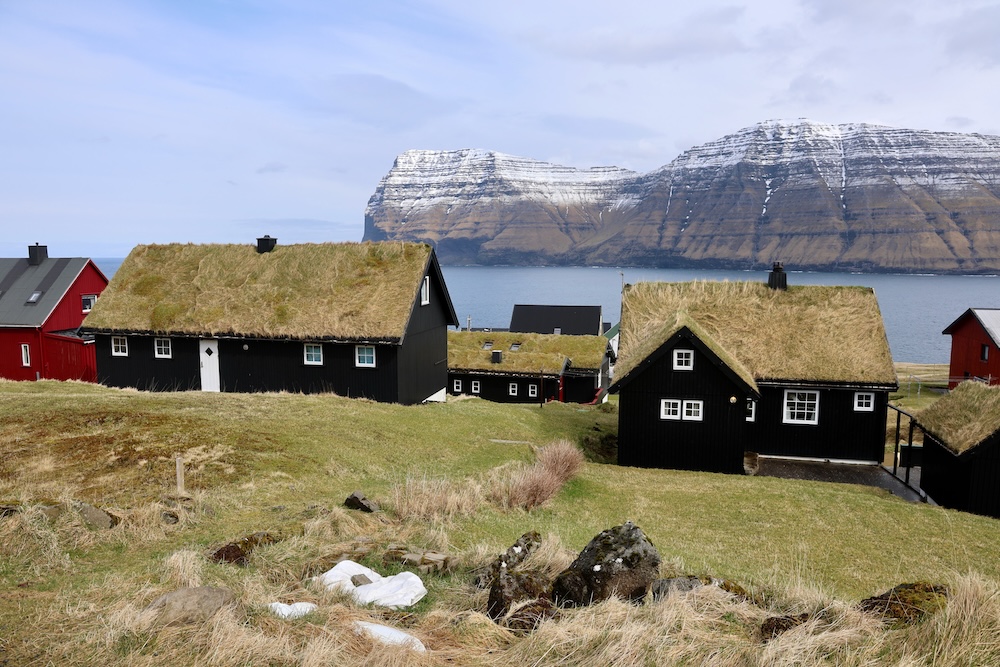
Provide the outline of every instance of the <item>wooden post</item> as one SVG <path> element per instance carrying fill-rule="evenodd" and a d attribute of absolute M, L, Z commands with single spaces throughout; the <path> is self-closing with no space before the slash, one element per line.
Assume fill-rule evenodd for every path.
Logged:
<path fill-rule="evenodd" d="M 184 464 L 183 459 L 179 454 L 176 458 L 176 475 L 177 495 L 182 497 L 186 495 L 184 476 Z"/>

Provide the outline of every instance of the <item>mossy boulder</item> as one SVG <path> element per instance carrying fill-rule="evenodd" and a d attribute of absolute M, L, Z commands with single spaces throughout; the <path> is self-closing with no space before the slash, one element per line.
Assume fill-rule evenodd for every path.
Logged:
<path fill-rule="evenodd" d="M 947 603 L 948 591 L 946 586 L 931 584 L 927 582 L 917 582 L 901 584 L 880 595 L 862 600 L 858 606 L 860 610 L 875 615 L 896 626 L 911 625 L 944 608 Z"/>

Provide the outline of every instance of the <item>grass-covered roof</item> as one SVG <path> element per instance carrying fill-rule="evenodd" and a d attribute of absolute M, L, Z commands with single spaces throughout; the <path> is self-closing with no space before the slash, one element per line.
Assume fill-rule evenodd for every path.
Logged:
<path fill-rule="evenodd" d="M 641 283 L 627 285 L 623 294 L 619 359 L 615 376 L 621 378 L 664 343 L 678 329 L 678 322 L 694 322 L 697 335 L 725 361 L 734 360 L 757 381 L 794 381 L 896 385 L 896 376 L 877 300 L 871 287 L 791 286 L 786 290 L 774 290 L 761 282 L 696 282 L 680 283 Z"/>
<path fill-rule="evenodd" d="M 917 422 L 957 455 L 975 447 L 1000 430 L 1000 386 L 989 386 L 975 381 L 965 381 L 958 385 L 951 392 L 916 414 Z"/>
<path fill-rule="evenodd" d="M 601 369 L 609 340 L 602 336 L 566 335 L 501 332 L 450 331 L 448 335 L 448 366 L 450 370 L 473 370 L 499 372 L 558 374 L 567 358 L 571 359 L 572 369 Z M 502 351 L 502 363 L 492 363 L 491 357 L 493 349 Z M 488 343 L 493 343 L 489 350 L 483 347 Z M 511 345 L 519 345 L 518 349 L 511 351 Z"/>
<path fill-rule="evenodd" d="M 253 245 L 192 244 L 140 245 L 131 251 L 83 324 L 86 328 L 99 331 L 151 331 L 164 334 L 219 336 L 230 335 L 274 338 L 398 340 L 402 337 L 432 252 L 429 245 L 408 243 L 327 243 L 278 246 L 271 252 L 258 253 Z"/>

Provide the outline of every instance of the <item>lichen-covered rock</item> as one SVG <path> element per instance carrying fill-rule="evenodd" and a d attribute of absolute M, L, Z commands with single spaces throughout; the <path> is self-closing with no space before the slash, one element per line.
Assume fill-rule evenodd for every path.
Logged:
<path fill-rule="evenodd" d="M 546 620 L 558 618 L 559 611 L 548 598 L 543 597 L 531 601 L 516 608 L 509 615 L 502 619 L 501 625 L 521 636 L 529 634 L 535 630 L 540 624 Z"/>
<path fill-rule="evenodd" d="M 74 502 L 73 507 L 83 520 L 88 527 L 95 529 L 107 530 L 113 528 L 119 524 L 122 519 L 104 510 L 83 502 Z"/>
<path fill-rule="evenodd" d="M 900 625 L 912 624 L 945 607 L 947 602 L 948 591 L 946 586 L 924 582 L 901 584 L 880 595 L 865 599 L 858 604 L 859 610 L 879 616 L 884 620 Z"/>
<path fill-rule="evenodd" d="M 360 490 L 356 490 L 345 499 L 344 506 L 348 508 L 370 513 L 378 512 L 380 508 L 377 503 L 367 498 Z"/>
<path fill-rule="evenodd" d="M 689 575 L 670 578 L 656 579 L 651 586 L 651 593 L 655 602 L 673 595 L 689 592 L 706 584 L 697 576 Z"/>
<path fill-rule="evenodd" d="M 516 603 L 537 598 L 548 598 L 550 594 L 550 583 L 543 575 L 533 572 L 510 571 L 504 566 L 491 585 L 486 614 L 495 620 L 502 618 Z"/>
<path fill-rule="evenodd" d="M 244 566 L 248 564 L 250 555 L 257 547 L 276 543 L 280 539 L 271 533 L 261 531 L 246 536 L 234 542 L 227 544 L 213 552 L 209 557 L 213 561 L 221 563 L 229 563 Z"/>
<path fill-rule="evenodd" d="M 186 625 L 206 622 L 225 606 L 233 604 L 235 600 L 234 594 L 228 589 L 216 587 L 205 586 L 179 589 L 161 596 L 155 600 L 141 613 L 139 621 L 141 625 L 157 628 L 172 625 Z"/>
<path fill-rule="evenodd" d="M 535 550 L 541 545 L 541 537 L 537 531 L 529 531 L 524 534 L 482 572 L 476 577 L 475 584 L 478 588 L 490 588 L 503 569 L 510 571 L 517 567 Z"/>
<path fill-rule="evenodd" d="M 787 631 L 804 623 L 811 617 L 808 613 L 803 613 L 796 615 L 776 616 L 765 619 L 761 626 L 761 635 L 762 641 L 766 643 Z"/>
<path fill-rule="evenodd" d="M 566 570 L 559 574 L 553 584 L 552 597 L 557 604 L 574 606 L 586 605 L 604 600 L 613 595 L 632 601 L 642 600 L 657 577 L 661 560 L 659 553 L 640 528 L 629 522 L 606 530 L 594 538 Z"/>

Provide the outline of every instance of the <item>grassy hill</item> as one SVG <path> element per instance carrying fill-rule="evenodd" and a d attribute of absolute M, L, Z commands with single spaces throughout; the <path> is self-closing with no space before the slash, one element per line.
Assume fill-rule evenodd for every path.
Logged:
<path fill-rule="evenodd" d="M 637 469 L 589 462 L 551 501 L 531 510 L 505 509 L 489 499 L 499 477 L 533 461 L 536 448 L 561 438 L 592 445 L 617 427 L 613 407 L 501 405 L 474 399 L 407 407 L 325 396 L 176 393 L 150 394 L 75 383 L 0 383 L 0 502 L 32 508 L 0 519 L 0 664 L 205 665 L 588 664 L 638 664 L 1000 664 L 1000 521 L 900 500 L 877 489 L 779 479 Z M 663 573 L 705 574 L 735 581 L 758 594 L 763 604 L 751 605 L 714 588 L 639 608 L 616 602 L 568 612 L 527 637 L 517 637 L 483 616 L 487 597 L 472 585 L 473 572 L 531 529 L 544 536 L 542 567 L 554 572 L 566 565 L 594 534 L 630 519 L 647 533 L 664 558 Z M 375 549 L 368 565 L 388 573 L 379 556 L 390 543 L 441 550 L 455 557 L 459 565 L 452 574 L 425 576 L 430 593 L 411 613 L 371 610 L 314 588 L 307 579 L 337 548 L 363 539 Z M 134 625 L 137 614 L 157 596 L 185 584 L 222 585 L 236 592 L 242 615 L 221 615 L 210 625 L 149 632 Z M 915 627 L 892 630 L 864 617 L 852 605 L 900 583 L 922 580 L 950 585 L 953 597 L 946 610 Z M 349 631 L 352 619 L 374 619 L 415 633 L 431 650 L 422 656 L 369 644 Z M 282 535 L 282 542 L 255 550 L 246 568 L 211 563 L 204 557 L 215 547 L 261 529 Z M 72 511 L 47 520 L 36 504 L 86 500 L 124 519 L 110 531 L 89 530 Z M 768 644 L 754 633 L 767 615 L 816 613 L 816 619 Z M 271 600 L 318 602 L 321 610 L 298 621 L 279 621 L 263 608 Z M 368 516 L 341 508 L 344 498 L 358 488 L 386 511 Z M 189 502 L 173 499 L 176 455 L 184 457 Z M 417 512 L 421 499 L 435 507 L 446 509 Z M 176 524 L 163 522 L 164 510 L 179 516 Z"/>

